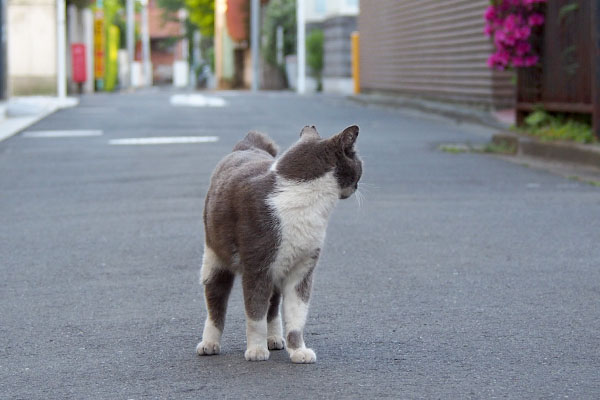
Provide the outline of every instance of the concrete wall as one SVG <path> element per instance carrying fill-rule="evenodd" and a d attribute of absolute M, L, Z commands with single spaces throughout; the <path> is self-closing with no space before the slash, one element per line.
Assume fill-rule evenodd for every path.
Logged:
<path fill-rule="evenodd" d="M 360 39 L 361 91 L 385 92 L 499 108 L 510 106 L 514 103 L 515 89 L 509 74 L 490 70 L 485 63 L 493 49 L 492 41 L 483 34 L 484 24 L 483 14 L 489 0 L 361 0 L 361 10 L 358 20 Z"/>
<path fill-rule="evenodd" d="M 7 46 L 9 95 L 42 94 L 56 94 L 56 13 L 54 0 L 9 0 L 7 7 L 8 42 Z"/>

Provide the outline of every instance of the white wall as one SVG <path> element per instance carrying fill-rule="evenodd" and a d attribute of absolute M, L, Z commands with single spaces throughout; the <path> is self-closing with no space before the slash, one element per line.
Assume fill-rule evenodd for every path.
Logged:
<path fill-rule="evenodd" d="M 9 89 L 11 93 L 23 84 L 35 86 L 37 84 L 44 86 L 43 92 L 50 89 L 51 82 L 55 81 L 56 73 L 56 13 L 54 0 L 9 0 L 7 8 L 8 41 L 7 45 Z"/>

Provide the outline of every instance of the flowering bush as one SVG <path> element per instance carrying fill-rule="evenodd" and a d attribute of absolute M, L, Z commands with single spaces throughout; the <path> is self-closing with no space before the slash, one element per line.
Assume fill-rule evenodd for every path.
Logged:
<path fill-rule="evenodd" d="M 527 67 L 535 65 L 540 59 L 533 49 L 529 40 L 533 29 L 544 24 L 544 15 L 542 11 L 542 7 L 546 0 L 492 0 L 492 4 L 486 9 L 484 16 L 486 21 L 485 34 L 492 37 L 497 51 L 488 58 L 488 67 L 503 70 L 508 67 Z"/>

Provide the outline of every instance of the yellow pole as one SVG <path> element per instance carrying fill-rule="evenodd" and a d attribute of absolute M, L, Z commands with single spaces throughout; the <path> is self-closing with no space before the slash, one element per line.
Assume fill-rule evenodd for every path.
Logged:
<path fill-rule="evenodd" d="M 359 32 L 354 31 L 351 35 L 352 62 L 352 72 L 354 87 L 354 93 L 356 94 L 360 93 L 360 68 L 359 61 L 360 57 L 359 40 Z"/>

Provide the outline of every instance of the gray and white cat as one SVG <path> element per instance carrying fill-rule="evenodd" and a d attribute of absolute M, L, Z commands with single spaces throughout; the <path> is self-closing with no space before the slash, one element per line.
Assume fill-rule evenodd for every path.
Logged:
<path fill-rule="evenodd" d="M 241 273 L 246 315 L 247 348 L 245 358 L 251 361 L 268 360 L 270 350 L 287 349 L 293 363 L 313 363 L 317 360 L 314 351 L 305 346 L 303 335 L 312 283 L 313 275 L 325 237 L 328 218 L 338 200 L 348 198 L 356 191 L 362 172 L 362 163 L 353 148 L 360 129 L 353 125 L 329 139 L 322 139 L 313 125 L 302 128 L 299 140 L 278 158 L 276 144 L 264 134 L 249 132 L 218 165 L 213 173 L 204 208 L 205 244 L 201 274 L 208 314 L 204 328 L 202 340 L 195 349 L 199 355 L 219 354 L 228 298 L 236 275 Z M 280 301 L 283 296 L 284 338 L 280 313 Z"/>

